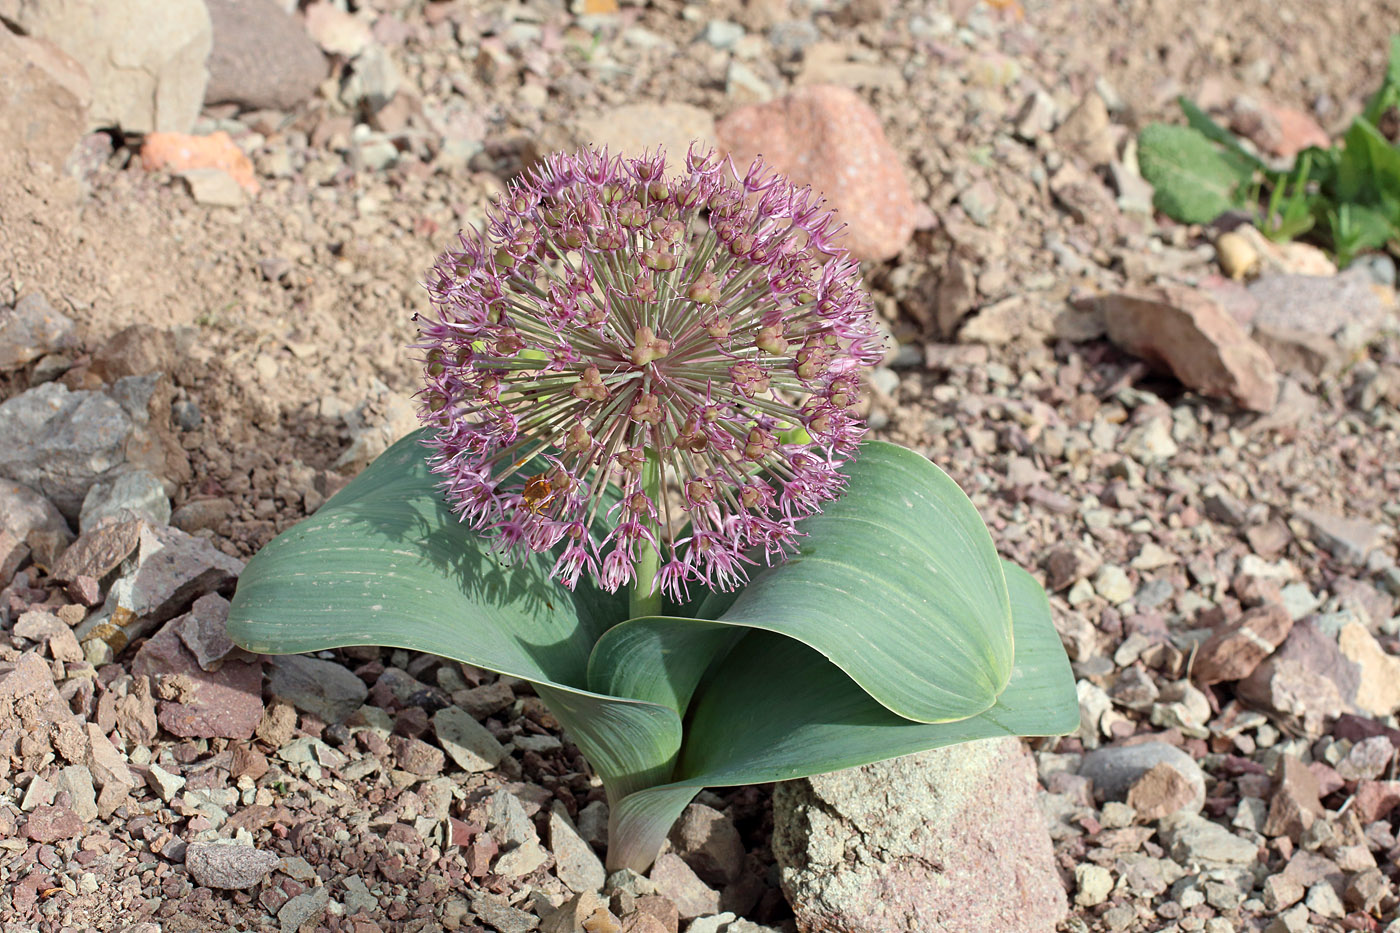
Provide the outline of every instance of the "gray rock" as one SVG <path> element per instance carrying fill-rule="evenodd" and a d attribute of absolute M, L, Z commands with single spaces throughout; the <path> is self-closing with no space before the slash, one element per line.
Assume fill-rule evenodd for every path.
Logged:
<path fill-rule="evenodd" d="M 239 182 L 227 171 L 215 168 L 192 168 L 179 173 L 195 203 L 208 206 L 236 208 L 243 206 L 248 200 L 247 193 Z"/>
<path fill-rule="evenodd" d="M 303 925 L 321 918 L 329 904 L 329 894 L 325 887 L 317 887 L 296 896 L 287 901 L 277 913 L 281 933 L 297 933 Z"/>
<path fill-rule="evenodd" d="M 1382 544 L 1383 531 L 1380 526 L 1362 519 L 1352 519 L 1342 516 L 1317 510 L 1302 510 L 1295 516 L 1307 526 L 1314 540 L 1342 563 L 1359 566 L 1364 564 L 1368 555 Z"/>
<path fill-rule="evenodd" d="M 79 764 L 63 768 L 59 773 L 55 786 L 56 791 L 68 793 L 71 799 L 70 808 L 84 823 L 98 818 L 99 812 L 96 802 L 96 793 L 91 772 L 87 766 Z"/>
<path fill-rule="evenodd" d="M 395 392 L 376 380 L 372 383 L 368 397 L 344 416 L 351 438 L 351 444 L 336 461 L 336 469 L 360 470 L 376 458 L 395 442 L 419 427 L 416 404 L 411 398 Z"/>
<path fill-rule="evenodd" d="M 471 900 L 471 909 L 482 920 L 499 933 L 527 933 L 539 926 L 539 919 L 534 915 L 511 906 L 504 896 L 481 891 L 473 891 L 469 893 Z"/>
<path fill-rule="evenodd" d="M 280 863 L 280 856 L 253 847 L 222 842 L 194 842 L 189 844 L 185 852 L 185 866 L 197 884 L 211 888 L 227 890 L 241 890 L 255 886 Z"/>
<path fill-rule="evenodd" d="M 346 914 L 351 916 L 362 911 L 373 912 L 380 910 L 379 899 L 369 892 L 368 887 L 362 878 L 357 875 L 348 875 L 342 880 L 346 893 L 343 899 L 346 910 Z"/>
<path fill-rule="evenodd" d="M 128 558 L 118 579 L 113 583 L 101 609 L 88 618 L 75 630 L 93 664 L 107 663 L 133 639 L 190 608 L 199 598 L 230 586 L 244 567 L 242 562 L 219 551 L 206 539 L 194 537 L 172 527 L 142 526 L 139 532 L 139 546 L 134 560 Z M 202 637 L 192 633 L 188 641 L 194 642 L 195 659 L 204 670 L 225 654 L 232 643 L 225 642 L 223 651 L 206 651 L 198 643 Z M 116 616 L 131 619 L 120 627 L 102 625 Z M 221 630 L 222 622 L 210 624 Z"/>
<path fill-rule="evenodd" d="M 737 914 L 726 912 L 693 919 L 686 929 L 688 933 L 729 933 L 732 924 L 738 920 Z"/>
<path fill-rule="evenodd" d="M 1227 828 L 1198 815 L 1182 812 L 1168 817 L 1159 823 L 1159 835 L 1173 860 L 1188 867 L 1217 867 L 1230 864 L 1245 865 L 1253 864 L 1258 858 L 1260 846 L 1230 832 Z"/>
<path fill-rule="evenodd" d="M 0 481 L 0 530 L 8 532 L 20 541 L 26 540 L 31 531 L 51 532 L 60 536 L 66 546 L 74 537 L 65 518 L 53 504 L 37 491 L 20 483 Z"/>
<path fill-rule="evenodd" d="M 555 859 L 555 875 L 568 887 L 576 893 L 601 891 L 606 879 L 606 874 L 603 864 L 569 819 L 561 804 L 556 802 L 551 811 L 549 823 L 550 847 Z"/>
<path fill-rule="evenodd" d="M 728 20 L 716 19 L 708 21 L 702 33 L 702 40 L 715 48 L 724 49 L 730 49 L 745 36 L 746 32 L 743 26 Z"/>
<path fill-rule="evenodd" d="M 1205 785 L 1204 774 L 1198 764 L 1179 748 L 1159 742 L 1150 742 L 1129 746 L 1111 746 L 1098 749 L 1086 755 L 1078 772 L 1092 781 L 1097 795 L 1106 800 L 1123 801 L 1130 787 L 1144 774 L 1157 764 L 1164 762 L 1176 769 L 1191 785 L 1195 793 L 1189 808 L 1190 812 L 1199 812 L 1205 801 Z"/>
<path fill-rule="evenodd" d="M 467 772 L 482 772 L 490 770 L 498 765 L 505 755 L 505 750 L 497 739 L 475 719 L 456 706 L 449 706 L 440 710 L 433 716 L 432 723 L 439 742 L 446 753 Z"/>
<path fill-rule="evenodd" d="M 605 801 L 595 800 L 580 809 L 577 824 L 579 832 L 584 839 L 594 846 L 607 847 L 608 835 L 609 807 Z"/>
<path fill-rule="evenodd" d="M 341 101 L 348 107 L 363 108 L 371 114 L 379 111 L 395 96 L 402 82 L 402 77 L 385 48 L 377 43 L 371 43 L 354 58 L 342 83 L 340 94 Z"/>
<path fill-rule="evenodd" d="M 1291 275 L 1262 276 L 1248 286 L 1249 294 L 1258 301 L 1259 307 L 1251 323 L 1256 328 L 1333 337 L 1345 330 L 1352 330 L 1348 343 L 1363 343 L 1384 324 L 1389 314 L 1386 306 L 1373 287 L 1365 268 L 1352 268 L 1333 276 Z"/>
<path fill-rule="evenodd" d="M 20 299 L 12 309 L 0 308 L 0 371 L 10 371 L 50 353 L 73 349 L 78 343 L 74 322 L 53 308 L 41 293 L 33 292 Z"/>
<path fill-rule="evenodd" d="M 13 635 L 33 641 L 46 643 L 51 658 L 59 661 L 72 662 L 83 660 L 82 650 L 69 626 L 54 614 L 40 610 L 30 610 L 21 614 L 15 622 L 11 631 Z"/>
<path fill-rule="evenodd" d="M 360 678 L 340 664 L 303 655 L 283 655 L 274 657 L 269 661 L 269 686 L 273 696 L 282 698 L 299 709 L 313 713 L 327 725 L 341 723 L 364 703 L 369 689 Z"/>
<path fill-rule="evenodd" d="M 204 97 L 205 104 L 234 103 L 246 109 L 290 109 L 312 96 L 327 70 L 326 60 L 299 20 L 271 0 L 206 0 L 212 22 L 212 50 L 208 62 L 209 78 Z"/>
<path fill-rule="evenodd" d="M 173 798 L 186 785 L 186 778 L 173 774 L 160 767 L 158 764 L 152 763 L 147 770 L 147 784 L 164 802 L 169 803 Z"/>
<path fill-rule="evenodd" d="M 203 0 L 11 0 L 0 8 L 24 34 L 45 38 L 81 63 L 88 72 L 93 91 L 87 126 L 91 130 L 117 126 L 128 132 L 172 131 L 189 132 L 201 108 L 207 77 L 205 63 L 211 48 L 211 20 Z"/>
<path fill-rule="evenodd" d="M 86 532 L 103 524 L 141 518 L 157 525 L 167 524 L 171 517 L 171 504 L 165 493 L 163 480 L 147 470 L 136 468 L 99 481 L 91 486 L 84 498 L 79 517 L 79 532 Z"/>
<path fill-rule="evenodd" d="M 113 399 L 101 393 L 70 390 L 60 383 L 44 383 L 0 404 L 0 436 L 7 440 L 0 448 L 0 476 L 32 487 L 54 503 L 62 514 L 71 520 L 79 516 L 83 500 L 91 484 L 117 470 L 125 461 L 125 449 L 135 427 L 129 414 Z"/>
<path fill-rule="evenodd" d="M 1042 933 L 1055 927 L 1067 910 L 1065 893 L 1055 867 L 1051 840 L 1036 805 L 1035 767 L 1017 738 L 970 743 L 778 785 L 775 792 L 773 848 L 782 884 L 801 927 L 831 931 L 893 931 L 955 933 L 989 930 Z"/>
<path fill-rule="evenodd" d="M 499 790 L 488 800 L 488 827 L 503 851 L 492 868 L 495 873 L 508 877 L 517 877 L 534 871 L 548 859 L 548 854 L 540 844 L 538 833 L 519 799 L 509 791 Z"/>

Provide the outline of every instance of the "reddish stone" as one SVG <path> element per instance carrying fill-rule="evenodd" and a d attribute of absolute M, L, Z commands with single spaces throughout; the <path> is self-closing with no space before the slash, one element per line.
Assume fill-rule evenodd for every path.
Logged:
<path fill-rule="evenodd" d="M 1318 797 L 1324 798 L 1345 786 L 1345 781 L 1334 768 L 1324 762 L 1315 761 L 1308 763 L 1308 768 L 1318 783 Z"/>
<path fill-rule="evenodd" d="M 1129 789 L 1125 802 L 1137 811 L 1139 817 L 1148 821 L 1156 821 L 1190 806 L 1195 800 L 1196 791 L 1188 779 L 1175 767 L 1165 762 L 1160 762 L 1140 776 Z"/>
<path fill-rule="evenodd" d="M 45 806 L 37 808 L 30 813 L 25 829 L 27 838 L 35 842 L 46 844 L 80 835 L 83 829 L 83 822 L 73 810 L 60 806 Z"/>
<path fill-rule="evenodd" d="M 904 171 L 902 157 L 888 142 L 875 112 L 852 89 L 814 84 L 797 89 L 783 98 L 734 110 L 717 124 L 716 131 L 722 147 L 741 169 L 761 154 L 767 168 L 786 175 L 794 184 L 809 185 L 828 201 L 848 228 L 836 242 L 860 259 L 884 260 L 896 256 L 913 234 L 917 212 Z"/>
<path fill-rule="evenodd" d="M 1400 781 L 1363 780 L 1358 782 L 1352 807 L 1360 822 L 1364 825 L 1386 818 L 1400 802 Z"/>
<path fill-rule="evenodd" d="M 181 637 L 181 631 L 191 616 L 181 616 L 168 623 L 141 648 L 132 666 L 133 674 L 151 676 L 161 700 L 158 716 L 161 726 L 173 734 L 182 737 L 227 738 L 245 740 L 251 738 L 263 717 L 261 661 L 227 658 L 217 672 L 204 671 Z M 215 612 L 225 619 L 229 603 L 216 594 L 200 598 L 196 605 L 201 613 Z"/>
<path fill-rule="evenodd" d="M 1247 677 L 1239 681 L 1235 689 L 1238 697 L 1250 704 L 1301 719 L 1306 733 L 1319 735 L 1327 719 L 1340 715 L 1355 696 L 1360 682 L 1360 667 L 1342 654 L 1337 640 L 1320 631 L 1307 619 L 1296 622 L 1282 645 Z"/>
<path fill-rule="evenodd" d="M 144 522 L 139 519 L 99 527 L 82 535 L 66 549 L 52 568 L 50 575 L 55 582 L 77 581 L 81 576 L 100 580 L 116 569 L 138 547 Z"/>
<path fill-rule="evenodd" d="M 1293 621 L 1286 609 L 1276 604 L 1266 604 L 1247 612 L 1234 622 L 1218 627 L 1200 648 L 1193 669 L 1193 678 L 1202 685 L 1243 679 L 1253 672 L 1263 660 L 1281 644 L 1292 629 Z"/>
<path fill-rule="evenodd" d="M 1227 399 L 1247 410 L 1265 412 L 1271 410 L 1278 396 L 1278 377 L 1272 360 L 1213 298 L 1205 292 L 1181 286 L 1158 286 L 1131 293 L 1110 294 L 1094 300 L 1104 319 L 1110 339 L 1122 349 L 1172 373 L 1183 384 L 1205 395 Z"/>
<path fill-rule="evenodd" d="M 241 777 L 246 776 L 255 781 L 265 775 L 269 769 L 267 758 L 263 753 L 254 748 L 238 744 L 233 750 L 230 771 L 230 777 L 236 780 Z"/>

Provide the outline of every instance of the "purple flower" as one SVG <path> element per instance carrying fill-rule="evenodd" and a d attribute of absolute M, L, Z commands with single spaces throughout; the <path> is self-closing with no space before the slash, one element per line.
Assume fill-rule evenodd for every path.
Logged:
<path fill-rule="evenodd" d="M 727 590 L 742 583 L 752 559 L 782 560 L 797 537 L 795 524 L 842 491 L 841 463 L 853 454 L 865 430 L 853 411 L 859 395 L 859 368 L 877 363 L 882 352 L 856 264 L 832 243 L 833 217 L 812 194 L 754 164 L 742 178 L 712 153 L 700 156 L 692 147 L 680 176 L 668 179 L 662 154 L 629 160 L 592 151 L 553 155 L 496 200 L 485 231 L 466 235 L 436 263 L 427 283 L 437 316 L 419 321 L 426 378 L 420 417 L 435 430 L 432 461 L 447 498 L 465 521 L 494 535 L 502 553 L 561 549 L 551 573 L 571 588 L 585 572 L 611 592 L 633 581 L 644 548 L 658 551 L 654 584 L 679 600 L 692 580 Z M 659 469 L 661 483 L 643 479 Z"/>

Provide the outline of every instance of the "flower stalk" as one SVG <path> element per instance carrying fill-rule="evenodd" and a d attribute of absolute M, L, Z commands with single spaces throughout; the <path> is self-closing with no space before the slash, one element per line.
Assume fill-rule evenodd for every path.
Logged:
<path fill-rule="evenodd" d="M 660 553 L 656 546 L 645 544 L 638 557 L 637 576 L 632 586 L 629 601 L 629 618 L 636 618 L 661 615 L 663 595 L 657 580 L 660 567 Z M 653 454 L 649 454 L 642 469 L 641 485 L 643 494 L 648 496 L 652 501 L 659 501 L 664 492 L 662 488 L 662 472 L 659 460 Z M 659 528 L 654 526 L 649 529 L 654 537 L 659 532 Z"/>

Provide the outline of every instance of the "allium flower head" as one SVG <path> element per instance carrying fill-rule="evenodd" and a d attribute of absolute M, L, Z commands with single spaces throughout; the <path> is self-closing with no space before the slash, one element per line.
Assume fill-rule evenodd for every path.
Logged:
<path fill-rule="evenodd" d="M 555 551 L 554 576 L 571 587 L 586 572 L 610 592 L 633 581 L 646 548 L 659 553 L 655 583 L 679 600 L 692 580 L 726 590 L 743 581 L 752 558 L 781 559 L 796 537 L 795 523 L 841 492 L 840 464 L 853 453 L 865 430 L 852 411 L 859 395 L 859 370 L 881 357 L 868 297 L 859 286 L 857 265 L 832 243 L 833 217 L 812 194 L 755 165 L 742 177 L 726 162 L 690 150 L 682 175 L 667 178 L 663 154 L 628 160 L 593 151 L 554 155 L 496 199 L 485 230 L 465 236 L 438 260 L 427 283 L 437 315 L 419 321 L 426 376 L 420 417 L 435 429 L 433 467 L 462 520 L 494 534 L 502 552 Z"/>

